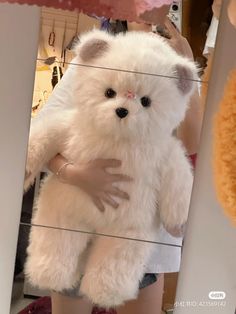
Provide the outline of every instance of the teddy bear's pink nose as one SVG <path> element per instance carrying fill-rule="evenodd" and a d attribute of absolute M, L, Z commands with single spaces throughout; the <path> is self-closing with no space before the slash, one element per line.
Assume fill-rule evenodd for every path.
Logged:
<path fill-rule="evenodd" d="M 123 118 L 125 118 L 128 114 L 128 110 L 125 108 L 119 107 L 121 108 L 117 108 L 116 111 L 117 116 L 122 119 Z"/>
<path fill-rule="evenodd" d="M 134 94 L 133 92 L 129 90 L 125 93 L 125 97 L 129 99 L 133 99 L 136 98 L 135 92 Z"/>

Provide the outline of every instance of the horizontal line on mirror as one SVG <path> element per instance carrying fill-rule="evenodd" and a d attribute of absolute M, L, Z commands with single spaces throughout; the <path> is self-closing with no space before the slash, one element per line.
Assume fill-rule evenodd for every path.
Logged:
<path fill-rule="evenodd" d="M 90 68 L 107 70 L 121 72 L 136 74 L 142 75 L 146 75 L 150 76 L 166 78 L 175 79 L 179 79 L 180 77 L 172 76 L 167 76 L 159 74 L 143 72 L 127 70 L 123 69 L 119 69 L 106 67 L 100 66 L 88 65 L 77 63 L 62 61 L 55 60 L 55 62 L 54 63 L 70 65 L 74 65 L 82 67 L 86 67 Z M 193 81 L 194 82 L 208 84 L 208 81 L 199 80 L 195 79 L 185 78 L 181 77 L 182 81 L 183 80 Z M 52 58 L 53 57 L 49 57 L 48 59 L 39 58 L 35 59 L 38 61 L 45 62 L 46 65 L 47 60 Z"/>
<path fill-rule="evenodd" d="M 65 228 L 50 226 L 36 224 L 32 224 L 28 223 L 20 222 L 20 225 L 30 227 L 38 227 L 52 229 L 64 231 L 67 231 L 80 233 L 93 235 L 105 237 L 116 238 L 125 240 L 129 240 L 133 241 L 142 242 L 150 244 L 154 244 L 166 246 L 181 248 L 182 246 L 180 245 L 168 243 L 154 241 L 148 240 L 138 239 L 120 236 L 113 235 L 100 233 L 87 231 L 83 230 L 77 230 L 73 229 Z"/>

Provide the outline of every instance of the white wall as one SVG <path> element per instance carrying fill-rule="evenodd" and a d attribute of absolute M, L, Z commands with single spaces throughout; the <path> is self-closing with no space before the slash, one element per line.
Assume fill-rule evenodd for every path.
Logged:
<path fill-rule="evenodd" d="M 0 146 L 1 150 L 0 157 L 0 313 L 7 314 L 10 310 L 10 301 L 14 267 L 18 232 L 21 208 L 26 151 L 28 135 L 34 79 L 35 63 L 37 52 L 38 36 L 40 16 L 40 11 L 38 7 L 0 4 L 0 67 L 1 71 L 0 78 Z"/>
<path fill-rule="evenodd" d="M 211 314 L 233 314 L 236 307 L 236 230 L 225 216 L 222 209 L 216 199 L 212 170 L 212 127 L 213 117 L 218 108 L 218 104 L 222 96 L 225 83 L 230 69 L 236 66 L 236 30 L 229 24 L 226 7 L 229 1 L 225 0 L 219 27 L 212 73 L 208 91 L 207 107 L 205 115 L 201 141 L 193 192 L 192 196 L 189 219 L 178 285 L 176 301 L 179 302 L 184 301 L 185 303 L 177 307 L 174 314 L 192 314 L 196 313 Z M 210 291 L 223 291 L 226 293 L 225 306 L 222 305 L 210 306 L 209 302 L 211 301 L 208 296 Z M 192 305 L 187 305 L 186 301 L 193 301 Z M 199 302 L 208 302 L 208 306 L 204 303 Z"/>

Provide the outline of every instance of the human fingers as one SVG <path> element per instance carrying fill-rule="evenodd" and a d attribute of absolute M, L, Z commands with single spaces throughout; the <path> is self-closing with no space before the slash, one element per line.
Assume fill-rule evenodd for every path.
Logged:
<path fill-rule="evenodd" d="M 165 26 L 167 30 L 168 31 L 171 38 L 177 38 L 181 36 L 181 35 L 178 29 L 176 29 L 178 28 L 174 26 L 171 20 L 167 17 L 165 21 Z"/>
<path fill-rule="evenodd" d="M 93 197 L 92 200 L 95 206 L 102 212 L 106 211 L 105 210 L 105 207 L 102 202 L 98 197 Z"/>
<path fill-rule="evenodd" d="M 119 206 L 119 204 L 107 194 L 105 192 L 101 197 L 102 201 L 103 201 L 114 208 L 115 209 L 117 209 Z"/>
<path fill-rule="evenodd" d="M 129 182 L 133 181 L 133 179 L 127 175 L 117 174 L 113 174 L 111 175 L 110 176 L 110 180 L 113 182 Z"/>
<path fill-rule="evenodd" d="M 111 189 L 106 192 L 109 193 L 109 194 L 120 198 L 123 199 L 129 200 L 130 198 L 128 194 L 128 193 L 125 192 L 115 187 L 112 187 Z"/>
<path fill-rule="evenodd" d="M 103 168 L 113 168 L 120 167 L 122 163 L 120 160 L 114 159 L 96 159 L 95 161 L 98 165 L 99 166 Z"/>

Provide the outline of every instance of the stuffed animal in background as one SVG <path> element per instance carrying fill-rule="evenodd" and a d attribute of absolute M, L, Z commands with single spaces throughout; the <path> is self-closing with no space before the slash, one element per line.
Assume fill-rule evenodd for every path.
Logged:
<path fill-rule="evenodd" d="M 226 213 L 236 227 L 236 140 L 235 136 L 236 130 L 236 114 L 235 110 L 236 106 L 236 68 L 230 74 L 228 81 L 226 85 L 224 95 L 220 103 L 219 109 L 215 117 L 214 132 L 214 148 L 213 159 L 215 183 L 216 190 L 218 198 Z"/>
<path fill-rule="evenodd" d="M 141 32 L 132 32 L 113 36 L 101 31 L 94 31 L 84 35 L 76 48 L 75 62 L 83 66 L 76 66 L 76 78 L 71 81 L 70 99 L 73 109 L 44 117 L 31 127 L 26 171 L 29 175 L 25 183 L 27 187 L 35 176 L 57 152 L 61 152 L 65 158 L 77 164 L 99 158 L 115 158 L 122 161 L 121 171 L 135 179 L 133 183 L 118 183 L 117 187 L 127 191 L 131 200 L 121 202 L 117 211 L 107 205 L 105 212 L 99 212 L 89 197 L 79 188 L 61 182 L 55 174 L 50 174 L 43 182 L 32 223 L 54 228 L 32 227 L 25 271 L 32 284 L 39 287 L 59 291 L 76 287 L 80 284 L 80 292 L 96 304 L 105 307 L 117 306 L 137 296 L 138 288 L 154 246 L 146 242 L 122 239 L 121 237 L 150 241 L 154 241 L 160 222 L 167 228 L 180 227 L 186 223 L 192 186 L 192 171 L 181 144 L 173 134 L 185 115 L 190 97 L 194 90 L 197 73 L 195 65 L 190 61 L 176 54 L 162 38 Z M 64 230 L 66 229 L 87 231 L 113 236 L 107 237 Z"/>

